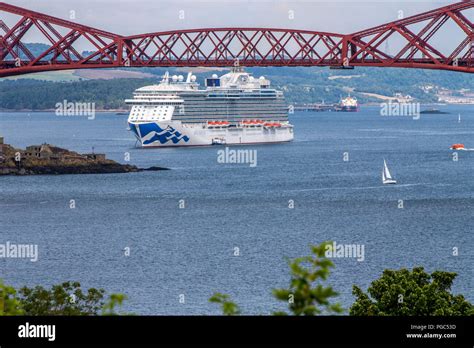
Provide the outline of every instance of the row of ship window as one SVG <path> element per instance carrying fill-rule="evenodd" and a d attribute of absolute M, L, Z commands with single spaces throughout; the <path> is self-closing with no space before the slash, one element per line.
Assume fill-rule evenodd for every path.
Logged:
<path fill-rule="evenodd" d="M 200 105 L 187 105 L 179 104 L 175 106 L 184 107 L 188 109 L 194 109 L 198 108 L 205 109 L 212 109 L 219 110 L 217 109 L 238 108 L 254 108 L 258 109 L 275 108 L 287 108 L 286 104 L 240 104 L 236 105 L 222 104 L 215 105 L 217 104 L 209 105 L 204 104 Z M 161 109 L 169 109 L 169 106 L 145 106 L 141 107 L 132 107 L 132 110 L 147 110 L 160 108 Z"/>
<path fill-rule="evenodd" d="M 277 108 L 271 109 L 247 109 L 231 110 L 207 109 L 189 109 L 183 108 L 181 113 L 194 114 L 201 114 L 203 113 L 207 114 L 211 113 L 214 115 L 222 115 L 233 114 L 244 111 L 254 113 L 269 113 L 286 114 L 286 110 L 282 110 Z M 164 110 L 132 110 L 130 114 L 138 114 L 162 112 Z M 179 114 L 181 109 L 176 109 L 174 114 Z"/>

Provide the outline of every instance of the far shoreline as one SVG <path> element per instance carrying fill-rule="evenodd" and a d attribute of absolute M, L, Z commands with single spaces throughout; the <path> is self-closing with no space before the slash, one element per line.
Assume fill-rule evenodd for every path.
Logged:
<path fill-rule="evenodd" d="M 57 110 L 55 109 L 43 109 L 39 110 L 33 109 L 35 110 L 27 109 L 0 109 L 0 113 L 3 112 L 8 112 L 13 113 L 17 112 L 20 113 L 29 112 L 33 113 L 46 112 L 54 112 Z M 127 109 L 96 109 L 95 112 L 108 113 L 127 112 L 128 114 L 129 110 Z M 68 117 L 69 115 L 60 115 L 63 117 Z M 78 115 L 70 115 L 72 117 Z"/>
<path fill-rule="evenodd" d="M 21 113 L 28 112 L 32 113 L 49 112 L 55 112 L 57 109 L 39 109 L 41 110 L 35 109 L 0 109 L 0 113 L 4 112 L 15 113 Z M 440 103 L 434 102 L 436 103 L 420 103 L 420 106 L 452 106 L 473 106 L 474 103 Z M 130 109 L 96 109 L 95 112 L 104 113 L 128 113 Z M 386 102 L 375 103 L 374 101 L 370 103 L 360 104 L 360 106 L 368 107 L 381 106 L 379 105 Z M 73 117 L 79 115 L 62 115 L 62 117 Z"/>

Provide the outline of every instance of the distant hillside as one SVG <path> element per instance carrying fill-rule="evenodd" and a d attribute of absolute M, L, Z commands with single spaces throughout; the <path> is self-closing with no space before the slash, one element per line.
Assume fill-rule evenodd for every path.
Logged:
<path fill-rule="evenodd" d="M 57 102 L 62 103 L 64 99 L 70 102 L 95 102 L 96 109 L 112 109 L 125 108 L 124 99 L 130 98 L 134 90 L 146 84 L 156 83 L 156 79 L 125 79 L 103 80 L 89 80 L 69 82 L 58 82 L 31 80 L 23 80 L 7 80 L 0 82 L 0 108 L 14 110 L 35 110 L 54 109 Z"/>
<path fill-rule="evenodd" d="M 324 102 L 333 103 L 339 101 L 341 97 L 350 94 L 357 97 L 361 103 L 379 102 L 377 95 L 393 97 L 395 93 L 410 95 L 420 102 L 437 102 L 439 90 L 450 91 L 454 96 L 464 90 L 474 91 L 474 82 L 472 75 L 445 71 L 413 69 L 379 68 L 356 68 L 352 70 L 332 70 L 328 68 L 306 67 L 268 67 L 266 68 L 246 68 L 257 77 L 263 75 L 269 78 L 273 86 L 283 90 L 289 103 Z M 126 108 L 123 100 L 131 96 L 135 89 L 144 85 L 158 83 L 161 77 L 167 69 L 172 74 L 183 74 L 192 69 L 138 68 L 126 69 L 93 69 L 72 71 L 68 74 L 61 73 L 68 82 L 58 82 L 27 79 L 31 77 L 36 79 L 47 78 L 54 81 L 60 72 L 51 72 L 34 75 L 24 75 L 22 79 L 12 80 L 3 79 L 0 83 L 0 109 L 31 109 L 35 110 L 52 109 L 57 102 L 62 102 L 65 98 L 69 101 L 95 102 L 98 109 L 109 109 Z M 201 85 L 204 78 L 214 73 L 223 74 L 226 69 L 193 68 Z M 29 43 L 28 48 L 37 54 L 36 50 L 44 50 L 46 45 Z"/>
<path fill-rule="evenodd" d="M 24 46 L 36 57 L 46 50 L 52 46 L 47 44 L 41 43 L 25 43 Z M 27 57 L 20 49 L 18 53 L 21 59 L 27 59 Z M 41 60 L 48 60 L 52 58 L 52 53 L 51 53 L 47 55 Z M 58 60 L 65 60 L 65 58 L 59 55 Z M 83 51 L 81 54 L 84 56 L 88 53 L 87 51 Z M 12 59 L 11 55 L 7 55 L 6 59 Z"/>

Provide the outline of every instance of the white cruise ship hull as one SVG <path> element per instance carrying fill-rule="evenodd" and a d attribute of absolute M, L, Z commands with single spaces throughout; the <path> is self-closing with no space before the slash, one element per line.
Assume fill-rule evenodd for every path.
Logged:
<path fill-rule="evenodd" d="M 293 126 L 289 125 L 283 125 L 280 127 L 268 127 L 262 126 L 248 127 L 244 126 L 230 127 L 209 127 L 205 124 L 201 123 L 185 123 L 170 120 L 163 122 L 129 122 L 130 129 L 139 141 L 142 147 L 167 147 L 190 146 L 202 146 L 218 144 L 247 144 L 270 143 L 288 142 L 293 140 Z"/>

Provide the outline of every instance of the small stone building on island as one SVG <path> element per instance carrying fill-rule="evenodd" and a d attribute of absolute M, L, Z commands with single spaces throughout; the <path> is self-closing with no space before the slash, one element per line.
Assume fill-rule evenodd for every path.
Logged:
<path fill-rule="evenodd" d="M 4 144 L 4 139 L 1 135 L 0 137 L 0 163 L 2 163 L 5 161 L 4 152 L 4 148 L 3 150 Z"/>
<path fill-rule="evenodd" d="M 87 154 L 81 154 L 50 145 L 50 144 L 45 143 L 41 145 L 34 145 L 26 147 L 26 150 L 21 152 L 21 157 L 25 159 L 36 159 L 40 160 L 61 161 L 69 162 L 72 161 L 86 161 L 96 161 L 98 162 L 107 160 L 105 154 L 97 154 L 93 153 Z"/>
<path fill-rule="evenodd" d="M 95 163 L 105 163 L 110 161 L 106 159 L 105 154 L 93 153 L 82 154 L 72 151 L 54 146 L 50 144 L 44 143 L 40 145 L 33 145 L 27 146 L 25 150 L 16 148 L 8 144 L 4 144 L 4 138 L 0 136 L 0 163 L 5 166 L 16 164 L 16 166 L 19 158 L 22 165 L 63 165 L 61 164 L 68 165 L 72 164 L 75 165 Z"/>
<path fill-rule="evenodd" d="M 44 174 L 89 174 L 112 173 L 125 173 L 141 171 L 142 169 L 132 165 L 126 164 L 122 164 L 106 158 L 105 154 L 95 153 L 90 153 L 82 154 L 49 144 L 34 145 L 28 146 L 23 150 L 4 143 L 3 137 L 0 137 L 0 175 L 21 175 Z M 161 170 L 160 166 L 149 170 Z"/>

